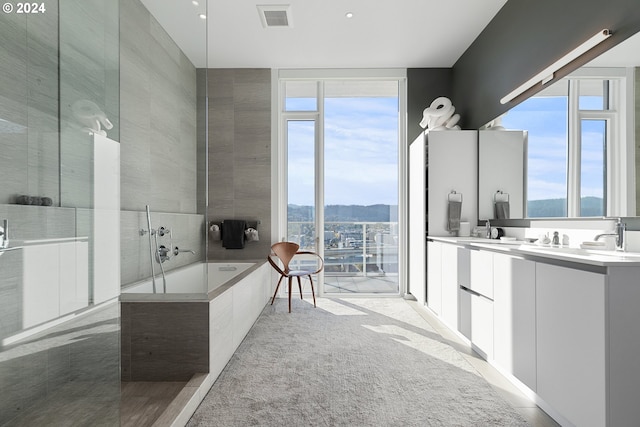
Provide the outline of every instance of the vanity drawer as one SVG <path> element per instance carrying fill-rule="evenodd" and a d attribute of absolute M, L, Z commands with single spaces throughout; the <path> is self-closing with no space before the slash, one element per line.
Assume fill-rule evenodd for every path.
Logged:
<path fill-rule="evenodd" d="M 488 251 L 472 250 L 470 252 L 470 271 L 469 286 L 461 285 L 489 299 L 493 300 L 493 253 Z"/>

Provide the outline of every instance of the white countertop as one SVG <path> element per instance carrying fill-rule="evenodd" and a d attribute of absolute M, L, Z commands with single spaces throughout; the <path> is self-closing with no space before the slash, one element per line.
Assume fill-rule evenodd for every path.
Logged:
<path fill-rule="evenodd" d="M 554 260 L 584 264 L 602 267 L 623 266 L 640 266 L 640 253 L 622 252 L 611 250 L 604 250 L 582 249 L 574 247 L 552 246 L 542 246 L 520 240 L 510 241 L 505 241 L 474 237 L 460 237 L 428 236 L 427 238 L 435 241 L 485 249 L 493 251 L 523 256 L 532 256 Z"/>

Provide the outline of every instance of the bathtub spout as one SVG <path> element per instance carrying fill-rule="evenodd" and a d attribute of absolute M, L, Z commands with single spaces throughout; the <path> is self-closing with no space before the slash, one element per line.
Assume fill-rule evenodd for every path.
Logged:
<path fill-rule="evenodd" d="M 193 250 L 187 249 L 178 249 L 180 248 L 176 246 L 173 251 L 174 255 L 176 256 L 180 253 L 184 252 L 188 252 L 194 255 L 197 253 Z"/>

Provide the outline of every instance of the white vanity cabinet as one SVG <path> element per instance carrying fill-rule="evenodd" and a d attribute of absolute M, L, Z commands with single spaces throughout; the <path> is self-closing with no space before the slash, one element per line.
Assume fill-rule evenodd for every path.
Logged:
<path fill-rule="evenodd" d="M 442 245 L 441 298 L 441 319 L 447 326 L 455 330 L 459 329 L 459 287 L 461 282 L 468 280 L 469 272 L 469 250 L 458 246 L 446 244 Z"/>
<path fill-rule="evenodd" d="M 450 197 L 462 201 L 461 220 L 475 225 L 477 221 L 477 140 L 478 130 L 461 130 L 459 131 L 425 131 L 412 141 L 409 147 L 409 190 L 408 216 L 409 230 L 409 270 L 408 275 L 409 291 L 421 304 L 425 304 L 425 295 L 429 307 L 436 312 L 440 312 L 440 289 L 425 290 L 425 257 L 429 266 L 429 254 L 425 255 L 426 234 L 438 236 L 450 236 L 447 226 L 448 204 Z M 435 286 L 436 282 L 427 275 L 427 282 Z M 451 192 L 455 192 L 456 196 L 450 196 Z"/>
<path fill-rule="evenodd" d="M 427 304 L 430 309 L 440 316 L 442 308 L 442 249 L 445 244 L 439 242 L 429 241 L 427 243 L 427 263 L 428 267 L 427 272 Z"/>
<path fill-rule="evenodd" d="M 522 387 L 526 387 L 535 395 L 539 405 L 562 425 L 588 426 L 638 426 L 640 418 L 640 361 L 640 262 L 634 257 L 596 261 L 592 258 L 564 260 L 551 252 L 547 255 L 524 249 L 499 249 L 487 244 L 466 244 L 454 238 L 434 237 L 428 244 L 430 284 L 429 306 L 447 326 L 468 338 L 475 350 Z M 451 292 L 455 282 L 459 286 L 457 303 Z"/>
<path fill-rule="evenodd" d="M 494 252 L 493 257 L 494 331 L 494 361 L 503 371 L 514 376 L 532 390 L 536 390 L 536 263 L 522 258 Z"/>
<path fill-rule="evenodd" d="M 606 360 L 605 275 L 541 263 L 536 264 L 536 285 L 537 377 L 537 394 L 547 403 L 573 424 L 577 426 L 606 426 Z"/>
<path fill-rule="evenodd" d="M 459 331 L 470 340 L 474 347 L 488 359 L 493 359 L 493 330 L 494 326 L 493 313 L 493 254 L 490 252 L 466 249 L 468 252 L 469 274 L 461 279 L 459 292 L 460 304 L 460 320 Z"/>

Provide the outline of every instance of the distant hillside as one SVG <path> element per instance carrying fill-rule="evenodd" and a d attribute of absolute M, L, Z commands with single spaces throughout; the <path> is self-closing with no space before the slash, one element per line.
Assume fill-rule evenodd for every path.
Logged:
<path fill-rule="evenodd" d="M 566 207 L 567 203 L 566 198 L 562 198 L 558 199 L 550 199 L 530 201 L 528 203 L 528 217 L 536 218 L 549 217 L 567 217 L 567 212 Z M 581 201 L 581 216 L 603 216 L 602 211 L 603 199 L 596 197 L 584 197 Z"/>
<path fill-rule="evenodd" d="M 325 221 L 328 222 L 334 221 L 339 222 L 354 222 L 358 221 L 367 222 L 397 222 L 397 205 L 391 205 L 377 204 L 368 206 L 358 205 L 329 205 L 325 206 Z M 314 215 L 313 207 L 289 204 L 288 207 L 288 221 L 305 222 L 313 221 Z"/>

